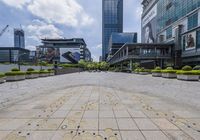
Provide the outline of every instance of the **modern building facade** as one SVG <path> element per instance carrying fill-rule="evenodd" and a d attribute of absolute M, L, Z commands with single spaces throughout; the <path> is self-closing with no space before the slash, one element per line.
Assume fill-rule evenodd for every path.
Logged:
<path fill-rule="evenodd" d="M 0 47 L 0 63 L 15 63 L 19 61 L 22 62 L 30 62 L 30 52 L 29 50 L 17 47 Z"/>
<path fill-rule="evenodd" d="M 142 5 L 143 5 L 142 24 L 142 43 L 170 43 L 174 44 L 174 49 L 173 53 L 174 59 L 174 66 L 180 67 L 183 65 L 195 65 L 200 64 L 200 0 L 143 0 Z"/>
<path fill-rule="evenodd" d="M 109 57 L 111 57 L 125 44 L 137 43 L 137 33 L 112 33 L 112 34 L 109 41 Z"/>
<path fill-rule="evenodd" d="M 122 33 L 123 31 L 123 0 L 102 0 L 102 35 L 102 60 L 105 61 L 108 55 L 109 51 L 108 44 L 109 46 L 109 40 L 112 33 Z"/>
<path fill-rule="evenodd" d="M 25 34 L 23 30 L 21 29 L 14 29 L 14 47 L 21 48 L 25 49 Z"/>
<path fill-rule="evenodd" d="M 83 38 L 74 38 L 72 39 L 42 39 L 42 41 L 43 45 L 37 47 L 37 56 L 41 59 L 48 62 L 53 63 L 53 61 L 57 61 L 61 63 L 78 63 L 81 59 L 87 61 L 91 61 L 91 54 Z"/>

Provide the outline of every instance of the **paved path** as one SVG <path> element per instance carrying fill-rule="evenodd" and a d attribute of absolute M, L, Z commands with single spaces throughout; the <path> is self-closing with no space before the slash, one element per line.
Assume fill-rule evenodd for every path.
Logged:
<path fill-rule="evenodd" d="M 0 92 L 1 96 L 0 101 L 1 105 L 0 116 L 0 139 L 5 140 L 94 140 L 180 140 L 199 140 L 200 136 L 200 86 L 200 82 L 186 82 L 174 80 L 170 80 L 159 78 L 153 78 L 150 76 L 143 76 L 131 74 L 117 73 L 90 73 L 85 72 L 79 73 L 24 81 L 12 83 L 7 83 L 0 85 Z"/>

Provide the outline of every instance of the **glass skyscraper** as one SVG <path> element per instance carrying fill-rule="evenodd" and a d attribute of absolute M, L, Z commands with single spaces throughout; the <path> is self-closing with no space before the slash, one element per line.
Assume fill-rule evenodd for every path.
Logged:
<path fill-rule="evenodd" d="M 123 0 L 102 0 L 102 17 L 103 15 L 102 22 L 102 60 L 106 60 L 107 57 L 109 52 L 109 47 L 108 49 L 109 41 L 110 37 L 112 33 L 119 33 L 123 32 Z"/>
<path fill-rule="evenodd" d="M 14 29 L 14 47 L 20 48 L 24 48 L 25 50 L 25 35 L 23 30 L 21 29 Z"/>

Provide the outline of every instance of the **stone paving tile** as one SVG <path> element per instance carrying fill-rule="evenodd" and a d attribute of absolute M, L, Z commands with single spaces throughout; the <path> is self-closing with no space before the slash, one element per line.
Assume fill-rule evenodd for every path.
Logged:
<path fill-rule="evenodd" d="M 142 131 L 143 135 L 145 136 L 146 140 L 169 140 L 169 138 L 161 131 Z"/>
<path fill-rule="evenodd" d="M 122 139 L 125 140 L 145 140 L 144 136 L 143 135 L 140 131 L 120 131 L 121 135 L 122 135 Z"/>
<path fill-rule="evenodd" d="M 10 133 L 12 132 L 10 131 L 0 131 L 0 140 L 5 140 L 6 136 Z"/>
<path fill-rule="evenodd" d="M 147 116 L 141 111 L 136 111 L 132 109 L 128 109 L 128 111 L 133 118 L 146 118 Z"/>
<path fill-rule="evenodd" d="M 118 121 L 117 122 L 120 130 L 138 130 L 137 126 L 136 125 L 132 119 L 130 118 L 126 119 L 128 118 L 122 118 L 124 119 L 121 118 L 116 120 Z"/>
<path fill-rule="evenodd" d="M 108 128 L 112 128 L 114 130 L 118 130 L 117 123 L 115 119 L 109 119 L 111 118 L 107 119 L 109 118 L 105 118 L 103 119 L 99 119 L 99 128 L 100 130 L 104 130 Z"/>
<path fill-rule="evenodd" d="M 67 117 L 72 118 L 82 118 L 82 117 L 84 113 L 84 111 L 70 111 L 67 116 Z"/>
<path fill-rule="evenodd" d="M 134 119 L 136 123 L 140 130 L 159 130 L 159 128 L 149 119 Z"/>
<path fill-rule="evenodd" d="M 78 128 L 78 126 L 80 126 L 81 117 L 80 119 L 72 118 L 67 118 L 61 123 L 63 124 L 61 124 L 59 129 L 64 130 L 77 130 Z"/>
<path fill-rule="evenodd" d="M 98 118 L 98 111 L 85 111 L 84 115 L 83 116 L 84 120 L 86 118 L 90 119 L 88 118 Z"/>
<path fill-rule="evenodd" d="M 16 130 L 22 126 L 27 122 L 30 120 L 26 119 L 0 119 L 0 130 L 8 130 L 6 131 L 12 130 Z"/>
<path fill-rule="evenodd" d="M 82 119 L 80 123 L 80 129 L 85 130 L 98 130 L 98 119 Z"/>
<path fill-rule="evenodd" d="M 99 134 L 101 137 L 102 138 L 105 140 L 107 139 L 108 140 L 123 140 L 121 137 L 121 135 L 119 131 L 115 131 L 109 128 L 107 129 L 106 129 L 103 131 L 99 131 Z"/>
<path fill-rule="evenodd" d="M 175 139 L 180 140 L 192 140 L 194 139 L 185 133 L 181 131 L 164 131 L 164 132 L 168 137 L 170 140 L 177 140 Z"/>
<path fill-rule="evenodd" d="M 48 120 L 44 120 L 40 122 L 39 123 L 39 128 L 38 126 L 37 130 L 57 130 L 63 121 L 63 119 L 46 119 Z"/>
<path fill-rule="evenodd" d="M 114 110 L 114 111 L 116 118 L 130 118 L 131 117 L 128 112 L 124 110 L 125 111 L 120 111 Z"/>
<path fill-rule="evenodd" d="M 53 118 L 55 119 L 58 118 L 66 118 L 68 113 L 69 113 L 69 110 L 63 111 L 64 110 L 60 111 L 56 111 L 56 112 L 52 114 L 50 118 L 54 119 Z"/>
<path fill-rule="evenodd" d="M 102 118 L 114 118 L 114 114 L 112 110 L 110 111 L 99 111 L 99 117 Z"/>
<path fill-rule="evenodd" d="M 162 119 L 152 119 L 153 122 L 162 130 L 178 130 L 180 129 L 166 119 L 164 118 L 160 118 Z"/>

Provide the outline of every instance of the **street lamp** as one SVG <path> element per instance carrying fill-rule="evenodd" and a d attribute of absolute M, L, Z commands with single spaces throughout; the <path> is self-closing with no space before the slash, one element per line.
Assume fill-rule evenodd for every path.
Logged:
<path fill-rule="evenodd" d="M 20 71 L 20 58 L 25 55 L 27 54 L 25 53 L 19 55 L 17 55 L 19 56 L 15 59 L 18 60 L 18 68 Z"/>

